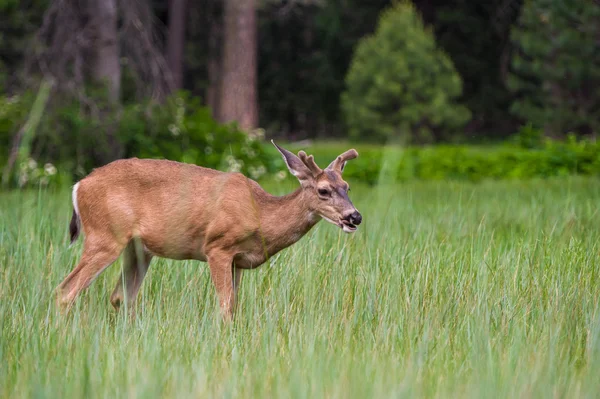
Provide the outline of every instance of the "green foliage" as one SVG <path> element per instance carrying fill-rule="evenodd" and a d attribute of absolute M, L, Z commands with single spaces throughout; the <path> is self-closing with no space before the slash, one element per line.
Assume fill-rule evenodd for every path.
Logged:
<path fill-rule="evenodd" d="M 526 147 L 509 143 L 501 146 L 482 147 L 466 145 L 439 145 L 428 147 L 401 147 L 355 146 L 360 154 L 357 159 L 350 161 L 344 172 L 344 178 L 374 184 L 379 183 L 383 164 L 388 168 L 391 161 L 396 171 L 387 178 L 394 181 L 429 180 L 460 180 L 477 182 L 483 180 L 547 178 L 554 176 L 577 175 L 600 175 L 600 144 L 586 139 L 577 140 L 573 134 L 565 141 L 542 140 L 537 148 L 530 148 L 531 141 L 526 142 Z M 313 154 L 320 165 L 326 165 L 340 153 L 348 148 L 350 144 L 337 144 L 330 145 L 319 143 L 314 147 L 306 150 Z"/>
<path fill-rule="evenodd" d="M 346 79 L 347 89 L 342 98 L 343 109 L 350 134 L 354 139 L 385 141 L 399 137 L 413 141 L 428 142 L 435 138 L 450 138 L 461 129 L 470 117 L 469 111 L 455 102 L 462 92 L 461 80 L 447 55 L 437 47 L 432 33 L 424 27 L 420 17 L 411 3 L 401 2 L 382 13 L 375 34 L 364 38 L 359 42 Z"/>
<path fill-rule="evenodd" d="M 510 29 L 518 18 L 523 0 L 494 0 L 478 1 L 461 0 L 449 2 L 436 2 L 434 6 L 429 8 L 432 20 L 431 24 L 435 32 L 437 43 L 451 58 L 456 69 L 461 76 L 464 83 L 462 100 L 472 113 L 472 120 L 469 124 L 470 133 L 478 137 L 484 136 L 506 136 L 514 131 L 517 125 L 509 110 L 513 99 L 511 92 L 506 86 L 504 79 L 509 60 L 507 56 L 510 52 Z M 425 2 L 415 2 L 426 8 L 431 3 Z"/>
<path fill-rule="evenodd" d="M 26 53 L 32 49 L 29 46 L 29 40 L 37 28 L 42 25 L 43 14 L 48 5 L 49 0 L 30 0 L 26 1 L 12 0 L 0 0 L 0 95 L 7 89 L 15 89 L 17 80 L 21 77 L 23 59 Z"/>
<path fill-rule="evenodd" d="M 273 159 L 264 149 L 264 134 L 260 129 L 248 134 L 237 128 L 235 124 L 222 125 L 212 118 L 210 109 L 202 106 L 197 98 L 192 97 L 185 93 L 179 93 L 171 98 L 166 106 L 154 105 L 146 109 L 134 104 L 126 108 L 120 120 L 119 130 L 130 155 L 148 158 L 163 158 L 196 164 L 216 169 L 241 172 L 257 180 L 265 174 L 273 171 Z"/>
<path fill-rule="evenodd" d="M 22 95 L 4 96 L 0 96 L 0 166 L 5 164 L 8 154 L 11 141 L 14 135 L 25 123 L 30 108 L 33 103 L 33 96 L 30 92 Z"/>
<path fill-rule="evenodd" d="M 598 132 L 600 128 L 600 93 L 597 89 L 600 85 L 600 55 L 598 39 L 600 35 L 600 5 L 593 1 L 563 0 L 531 0 L 525 3 L 518 26 L 512 31 L 512 38 L 518 49 L 514 54 L 512 62 L 514 73 L 509 80 L 509 86 L 518 97 L 511 108 L 516 115 L 553 135 L 562 135 L 570 131 L 589 132 Z"/>
<path fill-rule="evenodd" d="M 534 127 L 530 122 L 529 124 L 522 126 L 514 137 L 514 140 L 517 145 L 523 148 L 539 148 L 543 143 L 543 132 L 541 129 Z"/>
<path fill-rule="evenodd" d="M 70 175 L 74 180 L 83 177 L 99 164 L 91 155 L 98 147 L 107 145 L 104 133 L 105 129 L 113 129 L 125 148 L 124 157 L 164 158 L 224 170 L 239 171 L 255 179 L 273 171 L 277 164 L 272 155 L 264 150 L 263 133 L 259 130 L 246 134 L 233 124 L 223 125 L 216 122 L 212 117 L 209 109 L 201 106 L 198 101 L 183 93 L 178 93 L 163 104 L 126 104 L 118 114 L 105 115 L 102 124 L 98 118 L 83 110 L 79 103 L 74 102 L 46 111 L 31 146 L 31 161 L 39 165 L 51 164 L 57 168 L 60 176 Z M 33 101 L 33 95 L 0 97 L 0 148 L 0 169 L 4 166 L 12 137 L 24 125 Z M 38 182 L 32 178 L 34 172 L 26 168 L 16 168 L 13 181 L 20 185 Z M 20 177 L 24 173 L 28 178 Z"/>
<path fill-rule="evenodd" d="M 260 106 L 261 120 L 267 130 L 279 135 L 286 134 L 300 138 L 328 137 L 344 134 L 340 112 L 340 95 L 344 88 L 344 79 L 356 44 L 362 36 L 373 32 L 380 11 L 389 5 L 389 0 L 321 0 L 315 1 L 297 1 L 290 7 L 290 2 L 272 1 L 260 8 L 258 13 L 259 25 L 259 44 L 258 49 Z"/>

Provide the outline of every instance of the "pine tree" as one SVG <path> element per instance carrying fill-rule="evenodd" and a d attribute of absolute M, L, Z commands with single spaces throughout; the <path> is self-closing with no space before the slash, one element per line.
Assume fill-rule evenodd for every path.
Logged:
<path fill-rule="evenodd" d="M 518 26 L 513 29 L 512 38 L 518 49 L 513 56 L 512 65 L 513 72 L 509 80 L 509 87 L 515 93 L 517 98 L 512 107 L 514 114 L 540 128 L 548 135 L 559 136 L 572 131 L 580 133 L 597 132 L 600 125 L 600 32 L 600 6 L 597 2 L 573 0 L 531 0 L 525 3 Z"/>
<path fill-rule="evenodd" d="M 430 30 L 426 30 L 420 17 L 413 5 L 407 2 L 401 2 L 382 13 L 375 35 L 366 37 L 359 42 L 346 79 L 347 89 L 342 98 L 344 114 L 352 136 L 356 138 L 373 139 L 381 141 L 399 137 L 421 142 L 450 137 L 459 132 L 471 115 L 468 110 L 454 101 L 463 93 L 461 79 L 448 56 L 436 46 L 434 36 Z"/>

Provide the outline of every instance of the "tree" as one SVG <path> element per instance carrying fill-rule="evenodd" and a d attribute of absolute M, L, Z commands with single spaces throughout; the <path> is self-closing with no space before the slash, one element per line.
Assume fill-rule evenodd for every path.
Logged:
<path fill-rule="evenodd" d="M 411 3 L 401 2 L 382 13 L 375 34 L 364 38 L 359 42 L 346 79 L 347 88 L 342 97 L 342 106 L 351 137 L 383 141 L 396 138 L 425 142 L 435 139 L 449 139 L 462 128 L 469 119 L 471 113 L 464 107 L 455 103 L 462 92 L 461 80 L 448 56 L 437 47 L 432 32 L 424 28 L 422 20 Z"/>
<path fill-rule="evenodd" d="M 211 108 L 213 116 L 219 115 L 219 107 L 220 103 L 219 98 L 220 94 L 221 72 L 221 58 L 222 30 L 222 25 L 217 17 L 222 15 L 222 5 L 220 0 L 209 0 L 207 6 L 207 12 L 211 17 L 208 22 L 208 37 L 206 71 L 208 81 L 205 98 L 206 104 Z"/>
<path fill-rule="evenodd" d="M 258 121 L 257 74 L 257 48 L 256 39 L 257 33 L 255 0 L 225 0 L 224 19 L 224 28 L 222 71 L 220 90 L 221 94 L 219 100 L 219 120 L 225 123 L 233 121 L 237 121 L 242 129 L 248 130 L 257 127 Z"/>
<path fill-rule="evenodd" d="M 123 152 L 123 147 L 115 133 L 114 125 L 108 120 L 120 104 L 121 92 L 121 75 L 120 52 L 117 23 L 118 19 L 117 5 L 116 0 L 89 0 L 88 5 L 88 17 L 91 22 L 93 42 L 89 48 L 90 58 L 90 81 L 98 86 L 106 88 L 108 105 L 99 107 L 104 126 L 105 140 L 99 140 L 96 149 L 96 155 L 101 163 L 107 163 L 122 156 Z"/>
<path fill-rule="evenodd" d="M 454 0 L 450 2 L 439 2 L 434 7 L 431 0 L 416 0 L 415 5 L 424 15 L 425 22 L 431 26 L 435 33 L 437 43 L 449 56 L 463 81 L 463 94 L 460 100 L 471 110 L 472 118 L 465 129 L 477 135 L 504 135 L 514 133 L 515 119 L 510 113 L 512 95 L 506 86 L 506 72 L 512 49 L 510 41 L 510 29 L 517 19 L 523 0 L 491 0 L 480 2 L 465 0 Z"/>
<path fill-rule="evenodd" d="M 111 103 L 115 104 L 119 102 L 120 98 L 121 77 L 120 52 L 117 23 L 118 17 L 116 0 L 90 0 L 88 3 L 88 18 L 90 19 L 93 33 L 93 42 L 89 48 L 90 54 L 90 68 L 92 81 L 98 84 L 106 84 L 108 91 L 108 97 Z"/>
<path fill-rule="evenodd" d="M 339 136 L 345 134 L 340 118 L 340 95 L 344 88 L 344 81 L 355 46 L 362 36 L 372 33 L 376 25 L 379 14 L 383 8 L 389 5 L 390 0 L 315 0 L 289 1 L 271 1 L 259 10 L 259 84 L 261 125 L 275 133 L 296 139 Z"/>
<path fill-rule="evenodd" d="M 173 77 L 173 89 L 181 89 L 183 86 L 183 57 L 185 45 L 186 6 L 187 0 L 169 0 L 169 20 L 168 27 L 167 50 L 167 59 L 171 73 Z"/>
<path fill-rule="evenodd" d="M 98 128 L 90 129 L 91 136 L 77 139 L 86 143 L 83 151 L 88 158 L 92 158 L 95 165 L 106 163 L 123 155 L 124 148 L 116 134 L 116 127 L 123 100 L 162 99 L 170 90 L 171 80 L 164 56 L 159 48 L 153 25 L 154 17 L 147 1 L 107 0 L 53 0 L 45 11 L 43 21 L 26 56 L 25 74 L 31 88 L 38 85 L 40 75 L 53 82 L 54 86 L 49 103 L 49 112 L 79 103 L 78 119 L 84 119 L 88 125 L 96 124 Z M 132 88 L 125 94 L 122 85 L 127 82 L 133 82 Z"/>
<path fill-rule="evenodd" d="M 512 59 L 512 74 L 509 79 L 509 86 L 516 96 L 512 109 L 514 114 L 538 127 L 543 128 L 547 135 L 562 135 L 570 131 L 585 133 L 597 132 L 600 128 L 600 93 L 597 89 L 600 85 L 600 4 L 590 1 L 564 0 L 557 1 L 545 0 L 531 0 L 525 3 L 518 25 L 512 32 L 512 38 L 518 49 Z"/>
<path fill-rule="evenodd" d="M 48 0 L 31 0 L 27 1 L 9 0 L 0 0 L 0 92 L 5 91 L 11 93 L 18 92 L 22 77 L 23 62 L 24 56 L 27 50 L 27 45 L 36 29 L 41 25 L 44 11 L 47 7 Z"/>

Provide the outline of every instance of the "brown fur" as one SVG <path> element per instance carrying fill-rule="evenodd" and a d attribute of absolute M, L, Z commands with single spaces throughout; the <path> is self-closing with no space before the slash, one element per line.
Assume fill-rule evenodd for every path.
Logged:
<path fill-rule="evenodd" d="M 232 317 L 236 294 L 241 278 L 241 270 L 256 268 L 277 252 L 295 243 L 319 221 L 322 216 L 343 227 L 341 221 L 349 214 L 356 211 L 346 193 L 347 185 L 341 177 L 341 170 L 315 170 L 313 165 L 309 168 L 294 155 L 278 147 L 291 170 L 300 180 L 302 187 L 290 194 L 280 197 L 273 196 L 266 192 L 254 181 L 238 173 L 226 173 L 198 166 L 162 160 L 130 159 L 116 161 L 96 170 L 79 182 L 74 201 L 79 213 L 74 211 L 70 226 L 71 240 L 75 241 L 81 228 L 84 234 L 84 247 L 80 262 L 59 286 L 61 304 L 69 306 L 82 291 L 125 251 L 124 278 L 120 278 L 110 300 L 116 309 L 125 301 L 132 305 L 153 256 L 175 259 L 194 259 L 208 262 L 212 279 L 217 291 L 223 315 L 228 319 Z M 323 186 L 332 191 L 331 198 L 321 199 L 316 191 Z"/>

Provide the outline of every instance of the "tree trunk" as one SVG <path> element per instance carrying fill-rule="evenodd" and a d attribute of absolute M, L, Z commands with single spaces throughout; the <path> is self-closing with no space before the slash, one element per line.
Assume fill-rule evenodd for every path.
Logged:
<path fill-rule="evenodd" d="M 168 24 L 168 40 L 167 59 L 170 71 L 173 77 L 173 89 L 176 90 L 183 88 L 183 58 L 185 43 L 186 4 L 187 0 L 170 0 L 169 3 L 168 15 L 169 19 Z"/>
<path fill-rule="evenodd" d="M 220 114 L 219 109 L 219 101 L 221 77 L 221 60 L 222 26 L 222 19 L 218 18 L 223 12 L 220 0 L 209 0 L 208 11 L 210 15 L 208 33 L 208 58 L 207 63 L 208 85 L 206 92 L 206 103 L 212 110 L 213 117 L 217 118 Z"/>
<path fill-rule="evenodd" d="M 237 121 L 242 129 L 248 130 L 257 127 L 258 123 L 257 80 L 257 56 L 256 37 L 257 33 L 255 0 L 225 0 L 224 24 L 225 28 L 224 37 L 223 58 L 219 115 L 219 120 L 224 123 L 233 121 Z"/>
<path fill-rule="evenodd" d="M 94 30 L 94 36 L 95 40 L 91 47 L 91 77 L 96 83 L 107 85 L 109 101 L 114 104 L 119 103 L 120 94 L 121 72 L 119 56 L 119 48 L 117 24 L 118 17 L 116 0 L 89 0 L 89 6 L 90 16 Z"/>
<path fill-rule="evenodd" d="M 106 163 L 123 156 L 123 148 L 116 135 L 116 126 L 111 119 L 115 116 L 120 103 L 121 70 L 120 61 L 120 53 L 118 35 L 118 17 L 117 0 L 88 0 L 89 19 L 93 30 L 93 41 L 90 46 L 90 79 L 93 83 L 106 87 L 108 103 L 106 107 L 102 107 L 100 114 L 104 136 L 98 138 L 95 156 L 100 163 Z"/>

